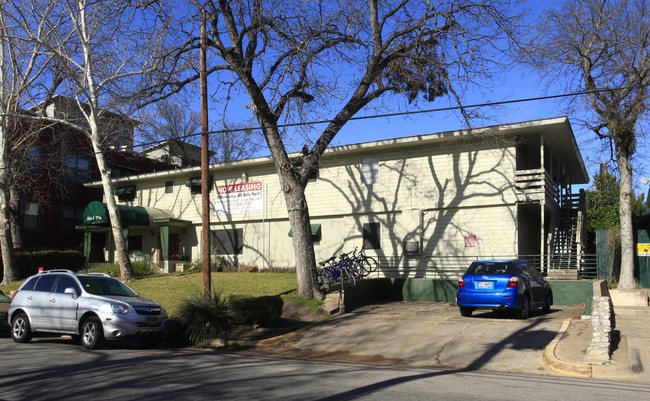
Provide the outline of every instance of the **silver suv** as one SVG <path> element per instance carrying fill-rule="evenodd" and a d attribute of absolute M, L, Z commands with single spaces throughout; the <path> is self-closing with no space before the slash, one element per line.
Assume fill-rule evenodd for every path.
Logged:
<path fill-rule="evenodd" d="M 167 315 L 165 309 L 153 301 L 141 297 L 121 282 L 105 274 L 99 273 L 78 274 L 68 270 L 48 270 L 35 275 L 27 279 L 13 296 L 8 318 L 13 340 L 20 343 L 30 341 L 33 333 L 55 333 L 71 335 L 75 339 L 80 340 L 84 347 L 92 349 L 102 345 L 104 339 L 120 338 L 128 336 L 138 336 L 144 346 L 153 346 L 159 342 Z"/>

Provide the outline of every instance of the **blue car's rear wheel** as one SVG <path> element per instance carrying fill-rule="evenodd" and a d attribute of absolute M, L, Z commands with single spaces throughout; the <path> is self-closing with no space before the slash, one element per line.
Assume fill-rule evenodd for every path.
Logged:
<path fill-rule="evenodd" d="M 472 314 L 474 309 L 469 307 L 461 307 L 463 306 L 459 307 L 460 311 L 460 314 L 465 317 L 471 317 Z"/>
<path fill-rule="evenodd" d="M 528 318 L 530 311 L 530 304 L 529 297 L 525 296 L 522 303 L 522 307 L 521 308 L 517 310 L 516 315 L 517 313 L 517 318 L 522 319 L 524 319 Z"/>

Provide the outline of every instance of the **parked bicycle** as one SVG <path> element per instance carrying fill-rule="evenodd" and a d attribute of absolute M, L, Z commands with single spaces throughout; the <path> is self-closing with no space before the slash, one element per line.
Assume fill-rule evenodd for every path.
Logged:
<path fill-rule="evenodd" d="M 356 281 L 378 270 L 378 262 L 372 257 L 366 255 L 356 247 L 353 251 L 341 254 L 337 257 L 335 256 L 320 262 L 319 276 L 321 280 L 321 284 L 325 284 L 328 288 L 335 283 L 340 282 L 341 276 L 346 284 L 344 285 L 352 286 L 356 285 Z"/>

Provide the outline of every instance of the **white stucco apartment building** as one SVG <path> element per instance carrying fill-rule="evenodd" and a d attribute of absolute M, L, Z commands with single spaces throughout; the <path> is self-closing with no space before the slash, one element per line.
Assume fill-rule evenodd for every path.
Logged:
<path fill-rule="evenodd" d="M 456 275 L 466 267 L 469 259 L 534 255 L 542 257 L 564 252 L 558 245 L 563 218 L 569 208 L 575 216 L 580 216 L 579 205 L 571 195 L 571 185 L 588 183 L 588 176 L 568 119 L 559 117 L 512 124 L 399 138 L 330 148 L 322 155 L 317 176 L 310 180 L 306 190 L 317 259 L 324 259 L 359 247 L 380 260 L 380 275 L 389 276 L 448 278 Z M 260 268 L 295 265 L 285 201 L 270 156 L 210 166 L 210 222 L 213 251 L 239 264 L 256 265 Z M 201 222 L 200 167 L 126 177 L 114 180 L 131 251 L 140 251 L 164 271 L 174 271 L 177 263 L 197 261 L 201 258 Z M 92 262 L 112 261 L 112 251 L 103 204 L 88 205 L 81 228 L 86 231 L 86 254 Z M 290 155 L 296 167 L 302 162 L 302 154 Z M 579 222 L 573 242 L 580 241 Z"/>

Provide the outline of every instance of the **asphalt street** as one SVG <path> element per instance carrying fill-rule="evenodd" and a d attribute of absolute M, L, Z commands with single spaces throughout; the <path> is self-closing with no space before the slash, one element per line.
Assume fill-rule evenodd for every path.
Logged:
<path fill-rule="evenodd" d="M 0 400 L 51 400 L 94 399 L 147 400 L 172 399 L 212 400 L 217 399 L 240 400 L 404 400 L 438 399 L 449 400 L 500 400 L 533 398 L 537 400 L 650 399 L 650 387 L 635 384 L 544 376 L 533 376 L 452 369 L 445 370 L 404 367 L 393 367 L 291 360 L 244 355 L 207 348 L 145 350 L 133 345 L 116 343 L 105 349 L 90 351 L 63 339 L 40 339 L 28 344 L 16 344 L 4 335 L 0 340 L 3 369 L 0 373 Z"/>

